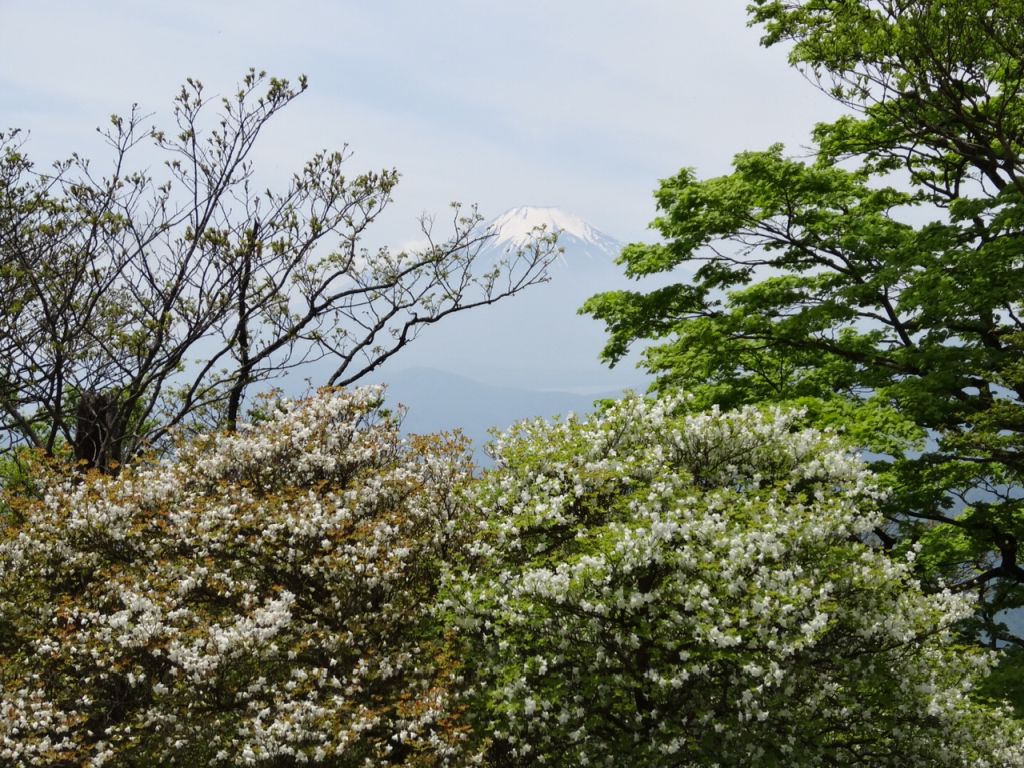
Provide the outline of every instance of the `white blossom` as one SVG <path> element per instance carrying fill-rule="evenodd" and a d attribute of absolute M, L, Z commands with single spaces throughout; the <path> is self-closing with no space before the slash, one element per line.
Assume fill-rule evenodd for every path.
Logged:
<path fill-rule="evenodd" d="M 399 747 L 443 765 L 467 764 L 453 698 L 457 688 L 429 602 L 439 579 L 441 556 L 461 551 L 469 526 L 459 525 L 459 486 L 469 478 L 469 462 L 459 442 L 436 438 L 401 440 L 396 420 L 378 415 L 379 387 L 326 392 L 311 400 L 271 404 L 271 420 L 182 445 L 173 461 L 128 466 L 118 477 L 71 482 L 59 474 L 41 477 L 43 496 L 0 541 L 0 626 L 11 628 L 0 650 L 0 765 L 266 765 L 278 760 L 339 765 L 380 764 Z"/>
<path fill-rule="evenodd" d="M 472 565 L 446 577 L 445 606 L 465 633 L 468 653 L 476 660 L 476 703 L 483 728 L 512 752 L 555 765 L 640 766 L 782 765 L 793 768 L 827 765 L 1024 767 L 1024 734 L 1003 709 L 971 700 L 970 692 L 994 661 L 994 654 L 955 645 L 953 623 L 971 613 L 970 597 L 948 593 L 923 595 L 906 558 L 893 559 L 865 543 L 880 520 L 875 503 L 880 495 L 863 463 L 829 434 L 796 428 L 797 414 L 749 409 L 673 416 L 674 401 L 630 398 L 587 420 L 554 424 L 532 421 L 499 438 L 495 451 L 499 468 L 474 489 L 474 500 L 487 520 Z"/>

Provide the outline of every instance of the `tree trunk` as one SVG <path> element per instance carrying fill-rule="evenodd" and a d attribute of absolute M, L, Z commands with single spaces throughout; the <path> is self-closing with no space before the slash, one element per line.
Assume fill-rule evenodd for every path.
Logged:
<path fill-rule="evenodd" d="M 74 441 L 74 451 L 76 460 L 86 468 L 94 468 L 105 474 L 115 473 L 122 460 L 121 454 L 124 432 L 123 416 L 120 412 L 118 398 L 116 393 L 87 391 L 81 394 L 76 413 L 76 427 Z"/>

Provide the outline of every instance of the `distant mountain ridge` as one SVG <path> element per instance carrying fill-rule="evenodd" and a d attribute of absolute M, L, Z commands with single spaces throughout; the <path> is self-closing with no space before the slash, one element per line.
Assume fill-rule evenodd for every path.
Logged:
<path fill-rule="evenodd" d="M 613 390 L 601 393 L 587 394 L 553 391 L 535 391 L 485 383 L 464 376 L 426 367 L 416 367 L 373 378 L 387 385 L 386 401 L 389 406 L 403 405 L 409 407 L 403 422 L 403 432 L 423 434 L 459 429 L 472 440 L 477 463 L 487 464 L 484 448 L 490 438 L 489 429 L 505 430 L 517 422 L 539 416 L 545 417 L 566 416 L 570 413 L 583 414 L 592 411 L 596 400 L 621 396 L 621 392 Z"/>

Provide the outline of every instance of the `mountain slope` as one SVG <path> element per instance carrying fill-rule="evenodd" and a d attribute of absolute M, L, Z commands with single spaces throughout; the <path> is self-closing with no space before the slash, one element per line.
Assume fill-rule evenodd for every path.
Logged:
<path fill-rule="evenodd" d="M 634 360 L 627 360 L 612 370 L 600 362 L 599 355 L 606 340 L 602 324 L 576 313 L 585 300 L 597 292 L 633 287 L 614 262 L 623 244 L 562 208 L 513 208 L 490 222 L 495 236 L 483 258 L 497 260 L 507 251 L 521 245 L 534 227 L 544 226 L 547 231 L 559 233 L 558 245 L 564 250 L 549 270 L 549 281 L 485 308 L 455 315 L 426 330 L 385 368 L 385 373 L 411 367 L 428 367 L 443 370 L 493 385 L 505 385 L 523 389 L 592 393 L 618 390 L 628 387 L 645 390 L 648 378 L 634 369 Z"/>
<path fill-rule="evenodd" d="M 617 258 L 624 244 L 594 227 L 576 215 L 555 207 L 517 207 L 507 211 L 490 222 L 489 227 L 496 233 L 492 248 L 501 249 L 522 247 L 537 230 L 558 234 L 559 245 L 571 253 L 593 259 L 603 257 L 610 262 Z M 564 257 L 561 263 L 570 263 Z"/>

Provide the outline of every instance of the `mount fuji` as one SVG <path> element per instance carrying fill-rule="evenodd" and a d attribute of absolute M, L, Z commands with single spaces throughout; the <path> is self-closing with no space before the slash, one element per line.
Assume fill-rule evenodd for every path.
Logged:
<path fill-rule="evenodd" d="M 541 390 L 561 390 L 585 394 L 645 385 L 645 380 L 628 361 L 611 370 L 598 359 L 606 340 L 602 323 L 576 313 L 587 298 L 601 291 L 635 287 L 614 262 L 624 244 L 573 214 L 554 207 L 520 207 L 509 210 L 491 221 L 487 228 L 495 234 L 486 251 L 479 256 L 483 263 L 501 258 L 508 250 L 521 247 L 538 226 L 557 235 L 560 253 L 548 269 L 548 282 L 532 286 L 519 294 L 483 308 L 457 314 L 423 331 L 419 337 L 391 361 L 395 369 L 433 367 L 490 384 Z"/>
<path fill-rule="evenodd" d="M 517 207 L 507 211 L 489 223 L 488 228 L 496 234 L 490 248 L 502 250 L 523 247 L 538 229 L 558 234 L 558 243 L 563 251 L 556 263 L 569 264 L 565 251 L 585 259 L 614 261 L 622 250 L 623 243 L 593 227 L 576 215 L 555 207 Z"/>
<path fill-rule="evenodd" d="M 611 370 L 598 359 L 606 339 L 602 323 L 576 312 L 587 298 L 602 291 L 637 287 L 614 262 L 624 244 L 574 214 L 554 207 L 517 207 L 503 213 L 488 224 L 494 238 L 480 258 L 496 260 L 510 249 L 521 247 L 538 227 L 558 235 L 557 243 L 561 252 L 548 269 L 549 280 L 493 305 L 454 315 L 425 331 L 376 373 L 372 380 L 389 385 L 389 401 L 410 407 L 405 427 L 415 433 L 460 427 L 480 446 L 491 427 L 505 428 L 521 418 L 590 411 L 595 399 L 616 396 L 626 389 L 645 390 L 649 379 L 635 368 L 636 355 Z"/>

